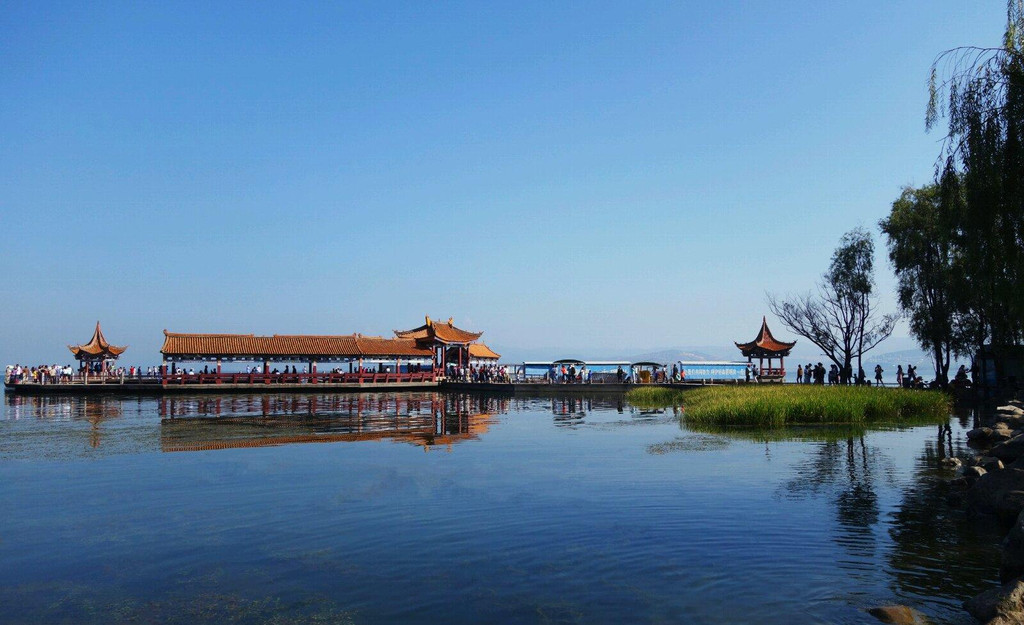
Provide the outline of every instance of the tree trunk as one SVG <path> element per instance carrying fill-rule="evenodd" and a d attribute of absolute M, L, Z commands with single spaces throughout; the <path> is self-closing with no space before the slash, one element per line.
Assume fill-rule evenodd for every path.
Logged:
<path fill-rule="evenodd" d="M 946 377 L 943 365 L 943 350 L 941 345 L 937 342 L 933 342 L 933 362 L 935 369 L 936 377 L 936 381 L 941 387 L 945 388 L 946 384 Z"/>

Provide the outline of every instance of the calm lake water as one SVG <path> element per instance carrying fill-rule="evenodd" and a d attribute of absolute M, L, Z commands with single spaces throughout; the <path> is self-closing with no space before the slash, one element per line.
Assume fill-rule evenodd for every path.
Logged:
<path fill-rule="evenodd" d="M 941 623 L 970 623 L 959 602 L 996 583 L 1000 529 L 968 523 L 961 512 L 948 506 L 938 457 L 964 454 L 966 415 L 952 418 L 948 438 L 935 426 L 873 432 L 703 432 L 689 430 L 673 410 L 644 412 L 614 399 L 500 399 L 427 393 L 407 394 L 238 396 L 190 398 L 4 398 L 0 430 L 0 621 L 51 623 L 874 623 L 865 608 L 895 602 L 914 606 Z"/>

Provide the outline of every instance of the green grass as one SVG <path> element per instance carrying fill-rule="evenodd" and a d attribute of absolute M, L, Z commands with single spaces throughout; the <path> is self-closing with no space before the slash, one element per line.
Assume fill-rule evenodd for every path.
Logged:
<path fill-rule="evenodd" d="M 630 402 L 640 407 L 682 403 L 686 422 L 696 425 L 779 427 L 790 425 L 810 425 L 921 424 L 942 422 L 949 418 L 952 406 L 949 397 L 942 392 L 868 387 L 765 384 L 767 385 L 711 386 L 682 391 L 668 388 L 644 387 L 631 390 L 627 396 Z"/>
<path fill-rule="evenodd" d="M 673 388 L 658 386 L 642 386 L 629 390 L 626 397 L 631 404 L 639 408 L 661 408 L 682 403 L 682 399 L 683 391 Z"/>

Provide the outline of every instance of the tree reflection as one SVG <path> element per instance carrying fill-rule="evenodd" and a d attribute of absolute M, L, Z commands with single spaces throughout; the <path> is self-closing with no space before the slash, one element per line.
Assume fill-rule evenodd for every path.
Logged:
<path fill-rule="evenodd" d="M 871 558 L 877 550 L 877 538 L 871 529 L 879 522 L 880 510 L 877 490 L 880 482 L 889 483 L 894 473 L 892 461 L 876 447 L 867 443 L 863 434 L 842 439 L 818 442 L 809 457 L 799 465 L 797 475 L 783 486 L 788 496 L 800 496 L 808 494 L 825 494 L 834 505 L 838 530 L 834 537 L 835 542 L 855 558 Z"/>
<path fill-rule="evenodd" d="M 950 605 L 955 606 L 961 601 L 993 586 L 998 579 L 999 545 L 1003 532 L 995 519 L 969 518 L 957 500 L 947 472 L 939 468 L 939 459 L 951 456 L 965 456 L 972 453 L 960 436 L 954 441 L 950 426 L 940 427 L 936 436 L 925 441 L 923 450 L 916 458 L 914 474 L 909 485 L 903 489 L 902 499 L 893 515 L 890 534 L 894 544 L 888 557 L 899 594 L 920 597 L 948 597 Z"/>
<path fill-rule="evenodd" d="M 810 453 L 796 465 L 793 477 L 780 487 L 780 495 L 787 497 L 827 497 L 832 505 L 837 526 L 833 540 L 852 557 L 840 564 L 854 573 L 870 576 L 871 562 L 878 549 L 878 538 L 873 530 L 881 520 L 881 507 L 878 488 L 895 484 L 895 468 L 893 460 L 867 440 L 868 429 L 862 426 L 792 426 L 780 428 L 743 428 L 686 424 L 688 430 L 764 442 L 766 455 L 770 457 L 772 444 L 794 441 L 810 443 Z"/>

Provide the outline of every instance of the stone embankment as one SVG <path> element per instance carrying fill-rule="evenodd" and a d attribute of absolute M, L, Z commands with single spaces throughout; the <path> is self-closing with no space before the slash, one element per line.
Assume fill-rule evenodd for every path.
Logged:
<path fill-rule="evenodd" d="M 954 485 L 963 493 L 969 514 L 995 515 L 1007 523 L 1012 523 L 1012 528 L 1004 540 L 1000 571 L 1002 586 L 989 590 L 966 602 L 965 607 L 975 618 L 988 625 L 1024 624 L 1024 404 L 1016 401 L 997 408 L 994 414 L 982 419 L 981 426 L 967 433 L 968 444 L 979 453 L 967 461 L 961 469 L 961 476 L 954 480 Z"/>

